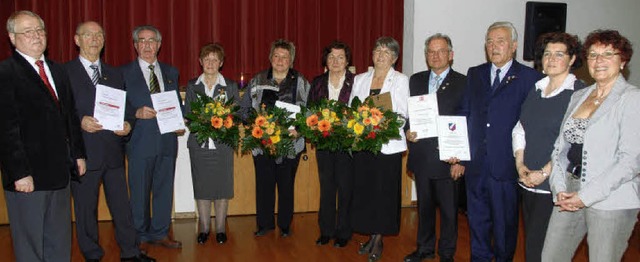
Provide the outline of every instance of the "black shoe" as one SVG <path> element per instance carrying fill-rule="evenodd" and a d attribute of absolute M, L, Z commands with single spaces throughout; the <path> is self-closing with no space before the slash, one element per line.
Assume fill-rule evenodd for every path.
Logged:
<path fill-rule="evenodd" d="M 273 228 L 266 228 L 258 227 L 258 230 L 255 232 L 254 233 L 255 236 L 262 236 L 266 235 L 269 231 L 273 230 Z"/>
<path fill-rule="evenodd" d="M 426 259 L 431 259 L 435 258 L 435 256 L 434 252 L 421 252 L 417 250 L 408 255 L 404 258 L 404 262 L 420 262 Z"/>
<path fill-rule="evenodd" d="M 370 253 L 372 245 L 371 240 L 368 241 L 364 243 L 361 243 L 359 244 L 360 246 L 357 253 L 360 255 Z"/>
<path fill-rule="evenodd" d="M 455 260 L 451 257 L 440 257 L 440 262 L 452 262 Z"/>
<path fill-rule="evenodd" d="M 328 236 L 322 235 L 316 240 L 315 244 L 319 246 L 327 244 L 330 240 L 331 238 Z"/>
<path fill-rule="evenodd" d="M 222 232 L 224 233 L 217 233 L 216 235 L 216 239 L 217 243 L 222 244 L 223 244 L 227 241 L 227 237 L 226 233 Z"/>
<path fill-rule="evenodd" d="M 378 261 L 381 257 L 383 249 L 383 244 L 381 240 L 377 248 L 375 247 L 372 248 L 369 256 L 368 259 L 369 262 L 373 262 Z"/>
<path fill-rule="evenodd" d="M 199 233 L 197 237 L 197 243 L 202 244 L 206 243 L 207 239 L 208 241 L 209 233 Z"/>
<path fill-rule="evenodd" d="M 336 247 L 341 248 L 346 246 L 349 240 L 348 239 L 340 238 L 336 238 L 334 241 L 334 247 Z"/>
<path fill-rule="evenodd" d="M 139 255 L 133 257 L 125 258 L 121 258 L 121 261 L 140 262 L 153 262 L 157 261 L 155 259 L 144 254 L 140 253 Z"/>
<path fill-rule="evenodd" d="M 290 234 L 290 229 L 288 228 L 281 228 L 280 231 L 280 236 L 284 238 L 290 236 L 291 232 Z"/>

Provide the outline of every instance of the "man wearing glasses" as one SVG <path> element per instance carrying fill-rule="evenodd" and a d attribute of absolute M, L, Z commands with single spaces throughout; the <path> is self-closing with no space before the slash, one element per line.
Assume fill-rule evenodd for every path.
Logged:
<path fill-rule="evenodd" d="M 11 228 L 15 261 L 71 261 L 71 222 L 69 181 L 72 176 L 77 178 L 85 173 L 85 156 L 79 121 L 75 114 L 75 106 L 68 78 L 61 66 L 45 58 L 43 54 L 47 46 L 47 37 L 44 22 L 37 14 L 29 11 L 17 11 L 11 15 L 7 21 L 7 29 L 10 40 L 15 49 L 12 56 L 0 63 L 0 144 L 0 162 L 3 184 Z"/>
<path fill-rule="evenodd" d="M 98 23 L 91 21 L 78 24 L 74 38 L 75 43 L 79 48 L 79 57 L 64 64 L 68 74 L 76 103 L 77 115 L 81 122 L 82 133 L 87 155 L 87 174 L 80 179 L 71 182 L 71 190 L 73 195 L 76 220 L 76 233 L 79 247 L 86 261 L 99 261 L 104 255 L 104 251 L 100 245 L 98 240 L 97 208 L 100 184 L 104 184 L 105 197 L 114 223 L 116 239 L 120 249 L 121 261 L 155 261 L 140 252 L 136 243 L 136 232 L 133 226 L 126 181 L 124 158 L 124 136 L 128 135 L 131 129 L 130 124 L 125 121 L 122 130 L 114 131 L 104 130 L 102 125 L 93 117 L 96 97 L 96 88 L 98 84 L 118 89 L 124 89 L 124 83 L 120 71 L 106 64 L 99 58 L 104 45 L 104 31 Z"/>
<path fill-rule="evenodd" d="M 180 101 L 178 90 L 178 70 L 170 65 L 158 62 L 157 55 L 161 45 L 162 37 L 158 29 L 150 25 L 143 25 L 134 29 L 132 35 L 135 48 L 139 57 L 133 62 L 122 67 L 125 88 L 127 92 L 127 107 L 131 108 L 131 113 L 126 118 L 132 125 L 131 137 L 126 147 L 127 156 L 131 207 L 134 224 L 140 242 L 159 245 L 170 248 L 181 248 L 182 244 L 169 236 L 173 198 L 175 167 L 177 152 L 177 136 L 176 132 L 160 134 L 155 112 L 150 95 L 162 92 L 174 92 Z"/>

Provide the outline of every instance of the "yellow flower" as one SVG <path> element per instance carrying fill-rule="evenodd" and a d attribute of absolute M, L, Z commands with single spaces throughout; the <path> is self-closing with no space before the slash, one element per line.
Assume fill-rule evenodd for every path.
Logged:
<path fill-rule="evenodd" d="M 380 120 L 380 118 L 373 116 L 369 119 L 371 119 L 371 124 L 375 126 L 379 124 Z"/>
<path fill-rule="evenodd" d="M 349 120 L 347 124 L 347 128 L 351 128 L 349 129 L 353 128 L 353 127 L 356 122 L 356 121 L 352 119 L 353 120 Z"/>
<path fill-rule="evenodd" d="M 356 123 L 353 128 L 354 132 L 358 135 L 362 134 L 364 130 L 364 126 L 358 123 Z"/>
<path fill-rule="evenodd" d="M 269 135 L 271 135 L 275 132 L 274 128 L 269 127 L 266 129 L 266 133 Z"/>
<path fill-rule="evenodd" d="M 271 142 L 274 144 L 278 144 L 276 143 L 280 142 L 280 136 L 278 135 L 273 135 L 275 136 L 270 136 Z"/>
<path fill-rule="evenodd" d="M 328 118 L 330 115 L 330 110 L 328 109 L 324 109 L 323 108 L 322 113 L 323 118 Z"/>

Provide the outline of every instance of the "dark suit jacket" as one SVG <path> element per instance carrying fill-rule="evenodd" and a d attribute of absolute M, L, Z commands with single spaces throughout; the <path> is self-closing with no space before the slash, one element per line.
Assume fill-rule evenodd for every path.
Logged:
<path fill-rule="evenodd" d="M 68 78 L 63 68 L 47 59 L 46 62 L 51 72 L 59 99 L 59 108 L 52 98 L 46 86 L 32 66 L 21 55 L 14 51 L 12 56 L 0 63 L 0 162 L 4 190 L 15 191 L 14 182 L 28 176 L 33 176 L 35 190 L 55 190 L 64 188 L 68 185 L 71 170 L 76 167 L 74 159 L 85 158 L 84 148 L 80 131 L 79 121 L 75 113 L 75 105 Z"/>
<path fill-rule="evenodd" d="M 203 83 L 195 84 L 198 78 L 196 78 L 189 81 L 187 85 L 185 100 L 185 106 L 184 115 L 188 114 L 191 110 L 191 105 L 189 104 L 197 99 L 196 93 L 202 95 L 206 95 L 205 91 L 205 87 Z M 218 96 L 220 92 L 220 88 L 224 89 L 229 101 L 234 101 L 235 105 L 239 105 L 240 97 L 237 83 L 229 79 L 225 78 L 224 79 L 226 86 L 223 87 L 217 84 L 214 88 L 213 97 Z M 200 147 L 197 141 L 195 133 L 190 133 L 187 142 L 187 147 L 192 148 Z M 240 121 L 238 119 L 233 121 Z"/>
<path fill-rule="evenodd" d="M 329 75 L 328 71 L 318 76 L 312 81 L 308 100 L 310 103 L 318 101 L 322 99 L 328 99 L 328 87 Z M 344 83 L 337 100 L 348 105 L 351 92 L 353 86 L 354 76 L 348 69 L 345 74 L 345 78 Z"/>
<path fill-rule="evenodd" d="M 439 159 L 438 140 L 434 138 L 421 139 L 414 143 L 408 142 L 409 153 L 407 163 L 407 168 L 415 174 L 423 174 L 430 178 L 450 178 L 449 169 L 451 165 Z M 441 83 L 440 87 L 436 92 L 438 100 L 438 109 L 440 115 L 455 115 L 458 109 L 464 93 L 467 77 L 451 69 L 446 77 Z M 419 72 L 412 75 L 409 82 L 410 96 L 415 96 L 428 94 L 430 70 Z M 408 124 L 410 130 L 410 122 Z"/>
<path fill-rule="evenodd" d="M 86 149 L 87 157 L 86 162 L 87 166 L 87 170 L 96 170 L 104 168 L 114 168 L 124 166 L 124 139 L 109 130 L 104 130 L 94 133 L 90 133 L 83 130 L 82 135 Z M 93 116 L 94 112 L 96 90 L 91 80 L 79 58 L 77 58 L 68 62 L 64 65 L 69 77 L 76 104 L 77 115 L 80 120 L 85 116 Z M 110 66 L 101 61 L 101 77 L 98 83 L 117 89 L 124 89 L 124 83 L 121 73 L 117 69 Z"/>
<path fill-rule="evenodd" d="M 467 76 L 467 83 L 465 93 L 461 107 L 460 114 L 467 117 L 471 158 L 470 163 L 464 163 L 467 167 L 465 176 L 468 182 L 481 175 L 486 175 L 483 165 L 487 162 L 490 175 L 497 180 L 517 180 L 514 156 L 513 158 L 511 132 L 519 118 L 521 106 L 528 94 L 538 80 L 542 78 L 541 74 L 533 69 L 523 65 L 514 60 L 512 65 L 496 90 L 492 93 L 490 76 L 491 63 L 486 63 L 469 69 Z"/>
<path fill-rule="evenodd" d="M 137 59 L 131 63 L 122 66 L 121 70 L 127 92 L 127 107 L 131 108 L 131 114 L 127 115 L 127 119 L 132 125 L 132 131 L 129 142 L 127 144 L 127 155 L 138 157 L 148 157 L 160 155 L 176 157 L 177 153 L 177 137 L 175 133 L 160 134 L 157 119 L 135 119 L 135 111 L 144 106 L 153 108 L 150 91 Z M 159 63 L 162 72 L 162 76 L 164 83 L 165 92 L 171 91 L 175 92 L 180 102 L 181 100 L 178 88 L 178 70 L 170 65 Z"/>

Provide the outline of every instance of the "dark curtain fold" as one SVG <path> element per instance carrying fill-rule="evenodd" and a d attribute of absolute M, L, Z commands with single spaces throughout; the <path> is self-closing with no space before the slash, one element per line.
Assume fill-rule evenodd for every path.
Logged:
<path fill-rule="evenodd" d="M 353 0 L 349 1 L 329 0 L 193 0 L 189 1 L 169 0 L 142 0 L 138 1 L 120 0 L 63 0 L 49 1 L 27 0 L 0 0 L 0 19 L 4 27 L 10 14 L 17 10 L 30 10 L 40 15 L 46 23 L 48 34 L 48 57 L 59 62 L 66 62 L 76 57 L 78 53 L 73 38 L 77 24 L 83 21 L 94 20 L 103 25 L 106 35 L 103 60 L 113 65 L 121 65 L 132 61 L 136 56 L 132 43 L 131 31 L 136 25 L 151 24 L 159 28 L 163 37 L 159 60 L 176 66 L 180 71 L 182 86 L 188 80 L 200 74 L 200 67 L 197 60 L 200 47 L 207 42 L 220 42 L 225 49 L 226 55 L 222 74 L 237 81 L 242 72 L 249 77 L 269 66 L 268 55 L 271 42 L 278 38 L 284 38 L 294 42 L 296 46 L 295 68 L 300 71 L 309 79 L 322 73 L 321 58 L 321 49 L 335 39 L 341 40 L 352 46 L 353 62 L 359 73 L 366 71 L 371 62 L 372 43 L 380 36 L 392 36 L 402 45 L 403 21 L 403 1 L 387 0 Z M 4 40 L 0 42 L 0 60 L 11 55 L 11 45 L 5 29 Z M 396 70 L 402 64 L 399 59 Z"/>

